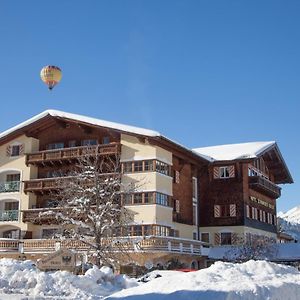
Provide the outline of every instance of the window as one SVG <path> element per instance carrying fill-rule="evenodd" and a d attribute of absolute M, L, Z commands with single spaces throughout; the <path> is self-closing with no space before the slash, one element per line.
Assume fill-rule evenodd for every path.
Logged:
<path fill-rule="evenodd" d="M 42 238 L 50 238 L 54 236 L 55 236 L 55 235 L 58 231 L 58 229 L 56 228 L 53 228 L 49 229 L 42 229 Z"/>
<path fill-rule="evenodd" d="M 197 225 L 197 218 L 198 220 L 197 215 L 197 205 L 195 204 L 193 204 L 193 225 Z"/>
<path fill-rule="evenodd" d="M 174 172 L 174 182 L 177 184 L 181 183 L 180 182 L 180 172 L 176 170 Z"/>
<path fill-rule="evenodd" d="M 133 226 L 133 228 L 132 235 L 135 236 L 142 236 L 142 226 L 138 225 L 137 226 Z"/>
<path fill-rule="evenodd" d="M 132 195 L 130 194 L 125 194 L 123 200 L 124 198 L 124 204 L 127 205 L 132 205 Z"/>
<path fill-rule="evenodd" d="M 125 162 L 124 164 L 123 162 L 123 167 L 124 173 L 131 173 L 132 171 L 132 162 Z"/>
<path fill-rule="evenodd" d="M 60 143 L 51 143 L 47 145 L 47 150 L 61 149 L 64 148 L 64 143 L 62 142 L 58 142 Z"/>
<path fill-rule="evenodd" d="M 176 213 L 180 213 L 180 201 L 178 200 L 174 200 L 174 205 L 175 211 Z"/>
<path fill-rule="evenodd" d="M 169 175 L 169 165 L 165 163 L 160 161 L 156 161 L 156 171 L 163 174 L 168 175 Z"/>
<path fill-rule="evenodd" d="M 226 233 L 221 233 L 221 245 L 231 245 L 232 243 L 232 234 L 230 233 L 224 232 Z"/>
<path fill-rule="evenodd" d="M 147 171 L 151 171 L 155 170 L 153 168 L 153 161 L 151 160 L 147 160 L 145 161 L 144 162 L 144 170 Z"/>
<path fill-rule="evenodd" d="M 99 144 L 97 143 L 99 142 L 95 139 L 87 139 L 82 141 L 82 146 L 91 146 Z"/>
<path fill-rule="evenodd" d="M 76 140 L 72 140 L 68 142 L 68 146 L 71 147 L 69 148 L 76 147 Z"/>
<path fill-rule="evenodd" d="M 198 193 L 197 182 L 197 178 L 193 177 L 192 180 L 192 188 L 193 198 L 196 199 L 198 198 Z"/>
<path fill-rule="evenodd" d="M 19 208 L 19 202 L 15 201 L 16 202 L 5 202 L 5 206 L 4 209 L 5 211 L 10 210 L 18 210 Z"/>
<path fill-rule="evenodd" d="M 142 172 L 143 170 L 143 161 L 135 161 L 134 164 L 134 172 Z"/>
<path fill-rule="evenodd" d="M 145 204 L 149 204 L 153 203 L 153 193 L 149 192 L 145 192 L 147 193 L 144 193 L 144 202 Z"/>
<path fill-rule="evenodd" d="M 102 143 L 105 144 L 109 144 L 110 142 L 110 137 L 106 136 L 104 138 L 103 136 Z"/>
<path fill-rule="evenodd" d="M 11 156 L 19 156 L 20 154 L 20 145 L 15 145 L 11 146 Z"/>
<path fill-rule="evenodd" d="M 197 232 L 193 232 L 193 240 L 197 240 Z"/>
<path fill-rule="evenodd" d="M 225 166 L 227 167 L 220 167 L 219 170 L 219 178 L 227 178 L 231 177 L 229 175 L 229 167 Z"/>
<path fill-rule="evenodd" d="M 167 206 L 168 206 L 168 195 L 167 195 L 160 193 L 156 193 L 156 204 Z"/>
<path fill-rule="evenodd" d="M 20 180 L 20 174 L 7 174 L 6 177 L 6 181 L 9 182 L 19 182 Z"/>
<path fill-rule="evenodd" d="M 152 230 L 152 226 L 150 225 L 144 225 L 143 227 L 144 231 L 144 235 L 152 235 L 153 234 Z"/>
<path fill-rule="evenodd" d="M 229 205 L 214 205 L 214 217 L 236 217 L 236 204 L 231 204 Z"/>
<path fill-rule="evenodd" d="M 59 201 L 54 199 L 48 199 L 50 200 L 46 200 L 45 205 L 45 207 L 50 208 L 54 208 L 59 206 Z"/>
<path fill-rule="evenodd" d="M 133 195 L 134 203 L 135 204 L 141 204 L 142 202 L 142 193 L 136 193 Z"/>
<path fill-rule="evenodd" d="M 209 233 L 201 233 L 201 241 L 209 243 Z"/>

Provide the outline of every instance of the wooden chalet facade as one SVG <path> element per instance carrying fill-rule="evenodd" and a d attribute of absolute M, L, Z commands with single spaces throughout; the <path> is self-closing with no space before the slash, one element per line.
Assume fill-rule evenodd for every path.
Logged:
<path fill-rule="evenodd" d="M 129 230 L 131 236 L 151 236 L 158 239 L 175 239 L 178 243 L 179 254 L 187 242 L 191 259 L 189 263 L 195 263 L 193 243 L 200 243 L 207 242 L 211 244 L 232 244 L 240 242 L 238 236 L 249 236 L 255 234 L 265 234 L 271 238 L 276 236 L 276 200 L 280 195 L 280 189 L 276 184 L 291 183 L 292 179 L 276 144 L 268 143 L 263 145 L 264 150 L 251 157 L 234 158 L 222 160 L 209 155 L 209 148 L 188 149 L 174 142 L 154 131 L 104 121 L 58 111 L 48 110 L 21 124 L 0 134 L 0 217 L 0 238 L 10 238 L 29 241 L 47 241 L 59 226 L 52 217 L 37 218 L 40 212 L 44 212 L 55 205 L 55 210 L 63 209 L 52 197 L 52 192 L 62 187 L 57 182 L 73 180 L 69 173 L 81 156 L 90 155 L 110 156 L 120 160 L 120 171 L 124 182 L 140 182 L 147 179 L 133 194 L 124 201 L 124 205 L 136 214 Z M 164 242 L 165 247 L 172 253 L 171 243 Z M 198 257 L 204 256 L 205 250 L 197 252 Z M 259 151 L 263 146 L 257 145 Z M 160 259 L 156 252 L 156 259 Z"/>
<path fill-rule="evenodd" d="M 226 244 L 236 244 L 248 241 L 260 235 L 264 235 L 276 241 L 277 228 L 276 205 L 276 200 L 281 196 L 281 188 L 276 184 L 292 183 L 293 181 L 291 176 L 280 153 L 279 149 L 275 142 L 260 142 L 202 148 L 195 149 L 196 152 L 205 155 L 212 154 L 211 161 L 206 174 L 200 178 L 202 185 L 200 199 L 200 227 L 202 239 L 215 245 Z M 237 154 L 232 157 L 231 152 Z"/>

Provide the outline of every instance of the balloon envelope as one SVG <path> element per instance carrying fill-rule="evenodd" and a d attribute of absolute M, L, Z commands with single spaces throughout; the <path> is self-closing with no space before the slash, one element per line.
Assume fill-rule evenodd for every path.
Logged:
<path fill-rule="evenodd" d="M 52 66 L 48 65 L 48 66 L 43 67 L 40 73 L 40 76 L 43 82 L 47 85 L 50 90 L 57 84 L 58 84 L 62 77 L 62 73 L 60 68 L 56 66 Z"/>

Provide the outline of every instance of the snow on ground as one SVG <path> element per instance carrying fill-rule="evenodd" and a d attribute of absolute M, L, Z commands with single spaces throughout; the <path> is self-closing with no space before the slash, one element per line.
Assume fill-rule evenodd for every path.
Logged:
<path fill-rule="evenodd" d="M 123 275 L 114 276 L 110 268 L 104 267 L 100 269 L 94 267 L 87 271 L 85 275 L 74 275 L 66 271 L 48 272 L 38 271 L 31 261 L 26 261 L 22 262 L 11 259 L 0 259 L 0 299 L 8 299 L 7 296 L 11 296 L 10 299 L 25 299 L 24 296 L 29 296 L 29 299 L 82 299 L 86 300 L 91 299 L 100 299 L 122 289 L 137 285 L 136 280 L 130 279 Z M 13 297 L 9 294 L 14 294 Z M 22 295 L 23 297 L 17 295 Z"/>
<path fill-rule="evenodd" d="M 186 273 L 175 271 L 154 271 L 138 280 L 128 278 L 122 275 L 113 275 L 110 269 L 105 267 L 100 269 L 95 267 L 91 269 L 84 275 L 75 275 L 62 271 L 45 273 L 37 270 L 31 261 L 20 262 L 12 259 L 0 259 L 0 299 L 28 300 L 55 299 L 78 299 L 82 300 L 107 299 L 128 299 L 133 300 L 137 299 L 148 300 L 195 299 L 234 300 L 243 299 L 274 300 L 278 299 L 292 300 L 299 299 L 300 291 L 300 274 L 297 269 L 264 261 L 251 261 L 241 264 L 218 262 L 209 268 L 194 272 Z"/>
<path fill-rule="evenodd" d="M 208 300 L 230 300 L 246 299 L 266 300 L 270 299 L 275 300 L 294 300 L 299 299 L 300 291 L 300 274 L 297 269 L 264 261 L 250 261 L 240 264 L 217 262 L 209 268 L 195 272 L 185 273 L 174 272 L 173 276 L 169 273 L 165 274 L 163 270 L 158 273 L 163 277 L 154 279 L 149 282 L 136 287 L 121 291 L 107 298 L 108 299 L 128 299 L 133 300 L 137 299 L 146 300 L 160 300 L 187 299 L 191 300 L 195 299 Z"/>

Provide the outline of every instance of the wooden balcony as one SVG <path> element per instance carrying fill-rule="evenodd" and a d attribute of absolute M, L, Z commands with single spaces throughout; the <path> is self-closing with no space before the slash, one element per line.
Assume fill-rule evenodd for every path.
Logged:
<path fill-rule="evenodd" d="M 86 146 L 67 148 L 58 149 L 42 151 L 31 153 L 26 155 L 26 164 L 41 165 L 53 165 L 56 163 L 62 164 L 64 162 L 71 163 L 80 158 L 85 156 L 104 155 L 116 155 L 120 153 L 121 148 L 119 143 L 110 143 L 110 144 L 91 146 Z"/>
<path fill-rule="evenodd" d="M 34 179 L 26 181 L 23 181 L 24 185 L 24 192 L 26 193 L 31 192 L 41 194 L 47 193 L 51 191 L 56 191 L 54 190 L 62 189 L 67 186 L 70 182 L 75 180 L 78 179 L 74 176 L 66 176 L 64 177 L 42 178 L 38 179 Z M 106 178 L 116 176 L 118 176 L 118 173 L 104 173 L 100 175 Z M 86 187 L 90 187 L 94 183 L 87 181 L 85 181 L 80 183 Z"/>
<path fill-rule="evenodd" d="M 50 208 L 52 209 L 45 208 L 42 208 L 38 209 L 22 210 L 23 216 L 22 220 L 25 224 L 25 222 L 31 223 L 36 225 L 47 224 L 58 224 L 58 222 L 56 218 L 55 213 L 59 213 L 62 209 L 63 208 Z"/>
<path fill-rule="evenodd" d="M 272 198 L 279 198 L 281 194 L 281 188 L 269 180 L 263 177 L 259 176 L 249 176 L 249 187 L 257 191 L 265 194 Z"/>

